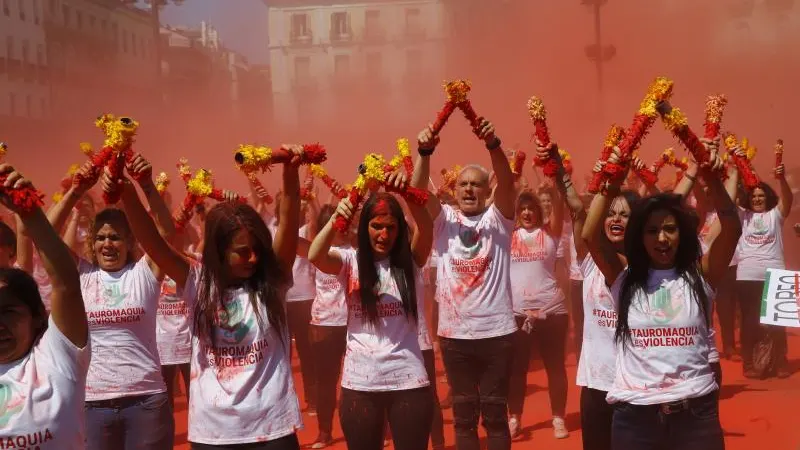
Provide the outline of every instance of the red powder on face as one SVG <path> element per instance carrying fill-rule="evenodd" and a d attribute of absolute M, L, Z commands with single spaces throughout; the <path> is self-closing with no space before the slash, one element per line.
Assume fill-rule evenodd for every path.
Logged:
<path fill-rule="evenodd" d="M 390 215 L 391 211 L 390 206 L 388 200 L 382 199 L 377 201 L 372 211 L 373 217 L 383 215 Z"/>

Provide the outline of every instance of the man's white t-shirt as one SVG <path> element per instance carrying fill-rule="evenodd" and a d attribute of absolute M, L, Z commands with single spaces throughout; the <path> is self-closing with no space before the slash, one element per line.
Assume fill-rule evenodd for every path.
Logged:
<path fill-rule="evenodd" d="M 718 389 L 709 361 L 710 357 L 709 332 L 706 321 L 689 284 L 673 270 L 651 270 L 648 278 L 646 291 L 635 291 L 628 313 L 628 321 L 631 332 L 631 340 L 618 344 L 614 384 L 606 397 L 609 403 L 625 402 L 637 405 L 646 405 L 667 403 L 704 396 Z M 615 281 L 611 289 L 616 309 L 618 309 L 621 288 L 626 275 L 624 271 Z M 711 302 L 714 294 L 709 286 L 705 284 L 709 302 L 706 310 L 711 314 Z M 624 352 L 619 345 L 626 345 Z"/>
<path fill-rule="evenodd" d="M 344 271 L 348 274 L 347 291 L 348 317 L 346 350 L 341 384 L 343 388 L 358 391 L 379 392 L 414 389 L 430 385 L 420 349 L 418 323 L 424 323 L 424 289 L 420 269 L 415 270 L 415 289 L 418 306 L 418 321 L 406 316 L 398 286 L 392 276 L 388 259 L 375 263 L 378 274 L 378 291 L 377 320 L 374 325 L 366 319 L 366 311 L 362 308 L 359 290 L 359 275 L 356 249 L 341 250 Z"/>
<path fill-rule="evenodd" d="M 95 401 L 166 392 L 166 386 L 161 374 L 160 361 L 156 340 L 156 317 L 161 283 L 155 278 L 145 256 L 137 262 L 129 264 L 118 272 L 107 272 L 83 260 L 79 264 L 81 285 L 90 331 L 92 358 L 86 385 L 86 401 Z"/>
<path fill-rule="evenodd" d="M 449 205 L 442 205 L 441 213 L 434 220 L 434 250 L 438 256 L 436 298 L 439 304 L 439 336 L 457 339 L 481 339 L 509 335 L 517 330 L 513 313 L 510 277 L 510 250 L 514 221 L 504 217 L 493 204 L 481 215 L 467 217 Z"/>
<path fill-rule="evenodd" d="M 737 280 L 764 281 L 767 268 L 785 269 L 785 265 L 782 232 L 784 218 L 777 207 L 766 212 L 758 213 L 748 210 L 740 210 L 739 214 L 742 225 L 742 233 L 737 247 L 738 257 Z"/>
<path fill-rule="evenodd" d="M 161 285 L 161 289 L 157 314 L 157 323 L 156 333 L 158 350 L 161 366 L 170 365 L 189 364 L 191 355 L 191 334 L 188 304 L 183 297 L 183 291 L 178 289 L 174 280 L 165 275 Z"/>
<path fill-rule="evenodd" d="M 511 271 L 512 301 L 514 313 L 522 316 L 526 310 L 538 310 L 545 315 L 564 314 L 568 312 L 564 301 L 565 297 L 557 282 L 555 273 L 557 241 L 545 228 L 539 228 L 529 231 L 521 227 L 513 231 L 511 247 Z"/>
<path fill-rule="evenodd" d="M 320 270 L 316 270 L 315 277 L 316 295 L 313 302 L 311 312 L 311 319 L 310 324 L 318 326 L 346 326 L 348 314 L 347 309 L 345 288 L 347 284 L 347 274 L 343 269 L 339 274 L 333 275 L 327 274 Z M 331 247 L 332 251 L 339 253 L 343 250 L 352 249 L 349 245 L 339 247 Z"/>
<path fill-rule="evenodd" d="M 0 449 L 79 450 L 85 449 L 85 388 L 91 353 L 90 344 L 81 349 L 75 346 L 50 319 L 46 330 L 41 338 L 22 359 L 6 364 L 0 364 Z"/>
<path fill-rule="evenodd" d="M 614 383 L 616 367 L 617 348 L 614 340 L 617 322 L 617 313 L 611 292 L 606 283 L 606 279 L 595 263 L 591 255 L 587 255 L 581 265 L 583 276 L 583 306 L 584 314 L 582 347 L 588 351 L 581 351 L 577 372 L 577 385 L 608 392 Z"/>
<path fill-rule="evenodd" d="M 275 440 L 292 434 L 303 425 L 292 376 L 289 358 L 290 343 L 287 325 L 279 331 L 268 322 L 266 308 L 261 302 L 257 303 L 262 320 L 260 324 L 247 291 L 241 288 L 225 291 L 223 306 L 217 314 L 218 322 L 214 329 L 214 346 L 210 339 L 202 342 L 196 334 L 192 338 L 192 349 L 188 441 L 210 445 L 231 445 Z M 187 284 L 194 298 L 199 290 L 200 277 L 199 266 L 194 266 Z"/>

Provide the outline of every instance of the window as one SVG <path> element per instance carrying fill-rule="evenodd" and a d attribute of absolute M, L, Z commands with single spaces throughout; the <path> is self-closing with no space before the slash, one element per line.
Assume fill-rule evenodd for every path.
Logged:
<path fill-rule="evenodd" d="M 336 12 L 331 14 L 331 32 L 335 35 L 343 35 L 349 33 L 348 14 L 345 12 Z"/>
<path fill-rule="evenodd" d="M 95 28 L 96 24 L 96 17 L 93 15 L 89 15 L 89 28 L 93 30 Z"/>
<path fill-rule="evenodd" d="M 406 8 L 405 12 L 406 24 L 406 33 L 410 35 L 418 35 L 422 31 L 421 24 L 421 14 L 419 8 Z"/>
<path fill-rule="evenodd" d="M 104 35 L 106 33 L 107 29 L 107 21 L 104 19 L 102 19 L 100 23 L 100 28 Z"/>
<path fill-rule="evenodd" d="M 310 58 L 306 56 L 300 57 L 295 57 L 294 63 L 295 69 L 295 80 L 297 84 L 303 85 L 307 84 L 310 80 L 311 76 L 310 67 Z"/>
<path fill-rule="evenodd" d="M 39 4 L 39 0 L 34 0 L 33 3 L 33 10 L 34 22 L 37 26 L 40 22 L 40 17 L 39 10 L 40 12 Z"/>
<path fill-rule="evenodd" d="M 111 25 L 111 30 L 112 38 L 116 46 L 119 38 L 118 30 L 118 26 L 116 22 L 112 22 Z"/>
<path fill-rule="evenodd" d="M 410 75 L 419 71 L 419 67 L 422 62 L 422 51 L 418 49 L 408 49 L 406 52 L 406 73 Z"/>
<path fill-rule="evenodd" d="M 13 93 L 9 93 L 9 101 L 10 115 L 15 117 L 16 113 L 16 95 Z"/>
<path fill-rule="evenodd" d="M 131 44 L 132 54 L 133 56 L 137 56 L 138 52 L 137 50 L 138 44 L 137 38 L 135 34 L 131 32 Z"/>
<path fill-rule="evenodd" d="M 81 30 L 83 26 L 83 15 L 81 11 L 76 11 L 76 26 L 78 30 Z"/>
<path fill-rule="evenodd" d="M 48 116 L 47 115 L 47 101 L 45 98 L 41 98 L 40 101 L 40 109 L 42 117 Z"/>
<path fill-rule="evenodd" d="M 128 34 L 127 30 L 122 30 L 122 48 L 124 53 L 128 53 Z"/>
<path fill-rule="evenodd" d="M 295 38 L 303 36 L 309 36 L 310 34 L 308 28 L 308 14 L 292 14 L 291 29 L 291 37 Z"/>
<path fill-rule="evenodd" d="M 32 97 L 29 93 L 27 96 L 26 94 L 26 116 L 29 117 L 33 117 L 32 110 Z"/>
<path fill-rule="evenodd" d="M 366 10 L 365 27 L 365 37 L 369 39 L 370 38 L 375 38 L 379 37 L 381 28 L 380 19 L 380 10 Z"/>
<path fill-rule="evenodd" d="M 44 45 L 42 44 L 38 44 L 37 47 L 37 64 L 40 66 L 45 66 L 45 54 Z"/>
<path fill-rule="evenodd" d="M 8 17 L 9 15 L 10 17 L 10 12 L 9 3 L 8 5 L 9 0 L 2 0 L 2 4 L 4 15 Z"/>
<path fill-rule="evenodd" d="M 19 17 L 21 21 L 25 21 L 26 19 L 25 6 L 25 1 L 23 0 L 18 0 Z"/>
<path fill-rule="evenodd" d="M 65 26 L 69 26 L 70 22 L 71 8 L 67 5 L 62 5 L 62 11 L 63 21 Z"/>
<path fill-rule="evenodd" d="M 376 52 L 366 54 L 366 75 L 371 78 L 378 77 L 382 75 L 382 54 Z"/>
<path fill-rule="evenodd" d="M 58 5 L 56 0 L 49 0 L 49 10 L 51 15 L 54 16 L 57 14 L 57 7 Z"/>
<path fill-rule="evenodd" d="M 334 60 L 334 72 L 337 79 L 347 78 L 350 74 L 350 66 L 351 60 L 350 55 L 335 55 Z"/>
<path fill-rule="evenodd" d="M 142 37 L 140 37 L 139 42 L 139 46 L 141 55 L 143 59 L 147 59 L 148 48 L 147 48 L 145 39 Z"/>
<path fill-rule="evenodd" d="M 7 36 L 6 39 L 6 55 L 9 60 L 14 59 L 15 57 L 14 41 L 12 36 Z"/>
<path fill-rule="evenodd" d="M 30 45 L 28 40 L 23 40 L 22 43 L 22 62 L 27 63 L 29 62 L 29 47 Z"/>

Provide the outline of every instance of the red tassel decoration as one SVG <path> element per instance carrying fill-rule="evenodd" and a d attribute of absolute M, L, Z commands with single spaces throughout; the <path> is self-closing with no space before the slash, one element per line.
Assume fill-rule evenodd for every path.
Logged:
<path fill-rule="evenodd" d="M 707 97 L 704 128 L 705 130 L 704 137 L 708 139 L 714 139 L 719 135 L 722 118 L 725 106 L 727 105 L 727 98 L 723 95 L 714 95 Z"/>
<path fill-rule="evenodd" d="M 624 128 L 614 124 L 608 132 L 600 158 L 600 162 L 606 162 L 610 156 L 614 147 L 618 145 L 625 132 Z M 594 172 L 587 186 L 587 192 L 594 194 L 598 193 L 600 190 L 601 184 L 604 180 L 604 175 L 602 171 L 600 172 Z"/>
<path fill-rule="evenodd" d="M 783 164 L 783 156 L 784 144 L 782 139 L 778 139 L 774 147 L 775 155 L 775 168 L 777 168 Z M 777 174 L 775 178 L 778 178 Z"/>
<path fill-rule="evenodd" d="M 363 195 L 359 188 L 353 187 L 348 195 L 350 202 L 353 206 L 353 210 L 355 211 L 359 208 L 361 203 L 363 199 Z M 349 229 L 350 222 L 341 216 L 337 216 L 334 225 L 335 230 L 343 234 L 347 233 Z"/>
<path fill-rule="evenodd" d="M 739 173 L 742 178 L 742 182 L 747 190 L 751 190 L 757 187 L 760 182 L 759 178 L 752 166 L 745 156 L 739 156 L 733 153 L 733 148 L 738 146 L 738 140 L 734 134 L 728 134 L 724 140 L 724 144 Z"/>

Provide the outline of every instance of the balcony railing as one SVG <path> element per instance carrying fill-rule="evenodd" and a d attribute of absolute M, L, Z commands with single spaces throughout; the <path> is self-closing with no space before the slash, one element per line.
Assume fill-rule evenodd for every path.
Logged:
<path fill-rule="evenodd" d="M 386 38 L 386 34 L 385 30 L 377 26 L 367 26 L 364 30 L 363 38 L 364 42 L 369 43 L 381 43 L 385 42 Z"/>
<path fill-rule="evenodd" d="M 10 81 L 14 81 L 21 77 L 22 73 L 22 62 L 19 60 L 13 58 L 8 60 L 7 66 L 8 68 L 8 77 Z"/>
<path fill-rule="evenodd" d="M 349 43 L 353 41 L 353 37 L 352 33 L 348 30 L 331 30 L 330 35 L 330 39 L 331 43 Z"/>
<path fill-rule="evenodd" d="M 310 46 L 313 41 L 313 36 L 311 32 L 307 30 L 303 32 L 292 33 L 290 36 L 290 44 L 298 46 Z"/>
<path fill-rule="evenodd" d="M 427 34 L 425 29 L 421 27 L 417 26 L 407 26 L 404 32 L 404 37 L 409 40 L 420 40 L 425 39 Z"/>
<path fill-rule="evenodd" d="M 36 65 L 29 63 L 24 63 L 22 66 L 22 77 L 25 82 L 31 83 L 36 81 Z"/>

